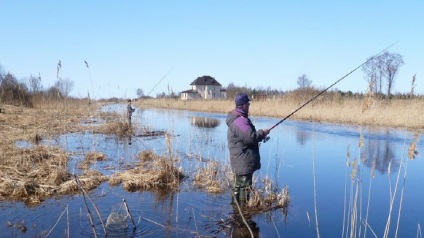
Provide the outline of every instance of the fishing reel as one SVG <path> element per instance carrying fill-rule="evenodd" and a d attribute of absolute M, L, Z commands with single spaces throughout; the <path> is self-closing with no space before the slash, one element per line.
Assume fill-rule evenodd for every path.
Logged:
<path fill-rule="evenodd" d="M 263 140 L 263 143 L 266 143 L 269 139 L 270 141 L 270 136 L 266 136 Z"/>

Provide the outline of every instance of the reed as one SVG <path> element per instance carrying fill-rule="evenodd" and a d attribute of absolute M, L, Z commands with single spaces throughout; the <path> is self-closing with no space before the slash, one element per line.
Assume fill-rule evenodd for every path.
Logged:
<path fill-rule="evenodd" d="M 214 160 L 213 162 L 209 162 L 206 166 L 197 170 L 194 175 L 194 179 L 193 184 L 194 188 L 199 189 L 205 189 L 206 192 L 217 194 L 217 193 L 221 193 L 225 191 L 225 187 L 224 182 L 221 178 L 222 178 L 219 173 L 221 171 L 228 170 L 229 168 L 224 169 L 222 168 L 226 168 Z"/>
<path fill-rule="evenodd" d="M 368 222 L 370 214 L 370 204 L 372 189 L 372 180 L 375 176 L 376 158 L 374 160 L 370 172 L 370 179 L 368 189 L 368 195 L 365 210 L 365 218 L 362 217 L 362 200 L 363 178 L 362 163 L 366 161 L 366 147 L 364 147 L 364 136 L 362 132 L 363 126 L 367 125 L 366 121 L 368 116 L 379 110 L 378 107 L 387 107 L 388 104 L 392 105 L 397 101 L 389 101 L 385 102 L 380 100 L 375 99 L 373 93 L 367 93 L 361 104 L 361 112 L 357 114 L 361 131 L 358 143 L 358 154 L 352 161 L 348 146 L 346 165 L 350 168 L 350 175 L 351 181 L 349 195 L 347 192 L 347 181 L 345 185 L 345 198 L 342 237 L 367 237 L 367 231 L 371 231 L 372 235 L 379 237 Z M 397 220 L 396 229 L 394 233 L 394 237 L 398 237 L 398 231 L 400 222 L 403 198 L 405 187 L 405 183 L 407 175 L 408 161 L 404 162 L 404 148 L 400 161 L 400 166 L 397 172 L 394 186 L 391 178 L 393 172 L 391 168 L 392 162 L 389 163 L 388 170 L 388 177 L 390 191 L 389 208 L 388 214 L 382 237 L 389 237 L 392 226 L 392 218 L 397 201 L 396 198 L 399 197 L 398 202 Z M 409 160 L 413 160 L 418 153 L 416 145 L 419 136 L 415 135 L 407 151 Z M 400 185 L 401 181 L 401 173 L 403 170 L 403 185 Z M 403 115 L 402 118 L 407 118 L 411 115 Z M 406 128 L 404 141 L 406 142 Z M 412 127 L 406 126 L 409 130 Z"/>

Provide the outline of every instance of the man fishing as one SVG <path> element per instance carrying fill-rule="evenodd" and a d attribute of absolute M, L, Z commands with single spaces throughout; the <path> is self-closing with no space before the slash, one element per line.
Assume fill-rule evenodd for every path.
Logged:
<path fill-rule="evenodd" d="M 128 99 L 127 112 L 129 126 L 131 126 L 131 120 L 132 114 L 135 110 L 136 109 L 132 108 L 131 103 L 131 99 Z"/>
<path fill-rule="evenodd" d="M 247 202 L 249 198 L 249 192 L 251 188 L 253 173 L 261 168 L 259 148 L 259 142 L 263 140 L 269 133 L 269 129 L 263 129 L 256 131 L 255 127 L 248 116 L 250 104 L 250 100 L 246 93 L 241 93 L 236 96 L 235 100 L 236 108 L 228 113 L 226 121 L 228 128 L 227 136 L 230 155 L 230 160 L 232 169 L 235 175 L 234 196 L 232 197 L 242 204 Z"/>

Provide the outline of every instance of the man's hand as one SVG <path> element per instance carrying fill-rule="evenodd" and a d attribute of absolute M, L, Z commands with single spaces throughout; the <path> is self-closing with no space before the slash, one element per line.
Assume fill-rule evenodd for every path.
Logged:
<path fill-rule="evenodd" d="M 267 136 L 269 134 L 270 130 L 268 129 L 263 129 L 264 135 L 265 136 Z"/>

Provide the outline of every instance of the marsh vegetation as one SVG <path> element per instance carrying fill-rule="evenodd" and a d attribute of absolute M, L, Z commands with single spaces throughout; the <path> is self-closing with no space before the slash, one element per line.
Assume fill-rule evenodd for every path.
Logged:
<path fill-rule="evenodd" d="M 2 201 L 24 202 L 27 206 L 36 207 L 51 199 L 65 199 L 70 196 L 90 197 L 89 193 L 106 183 L 112 187 L 118 187 L 129 193 L 149 191 L 165 197 L 183 190 L 203 192 L 214 195 L 228 192 L 232 183 L 232 177 L 228 164 L 219 160 L 211 160 L 195 153 L 187 152 L 182 154 L 175 149 L 177 136 L 172 131 L 158 130 L 140 123 L 128 124 L 123 113 L 113 110 L 103 110 L 105 103 L 89 103 L 85 100 L 65 100 L 63 101 L 45 101 L 30 108 L 8 105 L 4 105 L 5 113 L 0 114 L 1 129 L 6 139 L 1 141 L 0 169 L 0 197 Z M 260 189 L 260 183 L 254 191 L 251 208 L 243 211 L 241 217 L 268 212 L 288 206 L 290 199 L 287 189 Z M 106 140 L 113 137 L 116 142 L 127 141 L 142 139 L 162 142 L 164 147 L 153 146 L 149 148 L 142 144 L 135 147 L 134 156 L 127 160 L 112 156 L 106 152 L 101 140 L 96 135 L 102 136 Z M 7 219 L 10 228 L 28 231 L 26 223 Z M 93 234 L 102 233 L 100 227 L 104 227 L 103 218 L 99 217 L 102 224 L 93 229 Z M 206 128 L 211 124 L 207 121 L 192 124 L 200 128 Z M 43 236 L 53 231 L 53 226 L 49 232 L 45 231 L 38 233 Z M 209 129 L 219 125 L 215 119 L 212 124 Z M 90 224 L 94 227 L 92 215 L 90 214 Z M 198 146 L 210 143 L 202 140 Z M 66 232 L 74 233 L 67 227 Z M 91 135 L 87 141 L 86 135 Z M 105 228 L 103 233 L 108 233 Z"/>
<path fill-rule="evenodd" d="M 134 122 L 130 125 L 124 113 L 122 100 L 98 101 L 39 95 L 24 104 L 1 104 L 0 127 L 3 137 L 0 143 L 0 198 L 2 202 L 23 203 L 30 207 L 38 207 L 55 199 L 66 201 L 72 197 L 83 198 L 84 203 L 79 204 L 79 210 L 85 209 L 90 218 L 81 228 L 88 234 L 109 234 L 108 228 L 121 235 L 133 227 L 133 236 L 149 233 L 164 234 L 154 229 L 140 230 L 142 220 L 176 234 L 181 232 L 196 236 L 229 236 L 239 234 L 255 236 L 261 233 L 253 220 L 258 218 L 263 228 L 272 225 L 267 234 L 281 235 L 282 227 L 286 225 L 290 208 L 297 212 L 296 204 L 304 204 L 309 230 L 293 232 L 297 235 L 336 235 L 360 237 L 372 234 L 377 237 L 411 233 L 402 231 L 402 211 L 411 211 L 410 202 L 405 202 L 405 181 L 408 174 L 408 161 L 417 158 L 420 147 L 419 133 L 423 130 L 424 118 L 420 116 L 424 103 L 420 97 L 380 97 L 373 92 L 362 95 L 344 95 L 339 92 L 326 92 L 291 117 L 296 121 L 289 121 L 272 131 L 272 143 L 262 143 L 263 168 L 255 177 L 251 198 L 245 207 L 232 206 L 229 213 L 213 208 L 217 204 L 227 210 L 234 177 L 228 163 L 223 116 L 235 106 L 233 100 L 194 100 L 184 101 L 174 98 L 140 99 L 132 104 L 138 108 Z M 293 112 L 317 93 L 314 89 L 306 88 L 278 96 L 264 97 L 252 101 L 251 116 L 258 128 L 266 128 Z M 168 219 L 176 218 L 164 226 L 162 219 L 155 220 L 141 214 L 133 195 L 146 193 L 157 205 L 170 201 Z M 389 209 L 375 209 L 372 194 L 374 189 L 381 193 L 381 182 L 373 182 L 376 170 L 389 177 L 389 194 L 382 200 L 387 202 Z M 346 156 L 345 163 L 347 168 L 343 175 L 339 169 L 330 172 L 338 178 L 345 178 L 344 184 L 335 183 L 322 173 L 329 174 L 332 165 L 319 157 Z M 330 225 L 320 222 L 321 206 L 337 212 L 328 214 L 338 217 L 336 222 L 341 229 L 334 233 L 325 228 Z M 323 144 L 325 140 L 310 138 L 316 134 L 325 138 L 328 134 L 351 138 L 328 153 L 315 151 L 326 150 L 335 140 Z M 302 168 L 306 165 L 291 159 L 311 158 L 304 152 L 312 152 L 312 160 L 305 163 L 312 166 L 310 174 L 298 171 L 294 174 L 287 168 L 291 163 Z M 285 137 L 287 130 L 295 130 L 295 141 L 301 147 L 286 154 L 279 150 L 292 142 Z M 405 136 L 388 133 L 381 139 L 374 140 L 372 131 L 382 127 L 401 130 Z M 98 206 L 91 196 L 97 200 L 108 201 L 106 207 L 113 207 L 112 211 L 98 212 L 97 223 L 89 208 Z M 14 235 L 17 229 L 25 234 L 28 230 L 28 225 L 13 218 L 6 220 Z M 59 229 L 44 225 L 43 230 L 33 232 L 44 237 Z M 75 233 L 68 219 L 59 232 Z M 194 219 L 195 223 L 181 228 L 178 219 Z M 294 224 L 304 227 L 304 221 L 292 216 L 293 225 L 285 228 L 291 230 Z M 312 184 L 303 187 L 299 182 L 312 174 Z M 112 205 L 109 201 L 115 201 L 115 190 L 119 190 L 120 205 Z M 339 192 L 319 196 L 328 186 Z M 385 225 L 375 221 L 388 211 Z M 418 225 L 417 234 L 421 234 L 419 219 L 414 219 L 413 225 Z M 313 198 L 312 204 L 301 200 L 299 196 Z M 339 197 L 343 193 L 343 202 L 333 201 L 332 196 Z M 202 206 L 204 199 L 218 199 L 218 201 L 207 201 L 206 208 Z M 135 211 L 137 222 L 132 218 L 130 210 Z M 201 231 L 197 224 L 207 223 Z M 314 143 L 321 144 L 321 149 L 315 149 Z M 63 212 L 71 213 L 67 204 Z M 292 193 L 297 201 L 292 205 Z M 379 141 L 388 141 L 383 147 Z M 325 181 L 323 186 L 318 185 L 319 181 Z M 147 210 L 157 212 L 156 207 Z M 329 204 L 338 204 L 330 209 Z M 185 215 L 178 214 L 181 208 Z M 349 129 L 338 129 L 342 125 Z M 412 172 L 415 179 L 420 176 Z M 86 204 L 87 197 L 92 205 Z"/>

